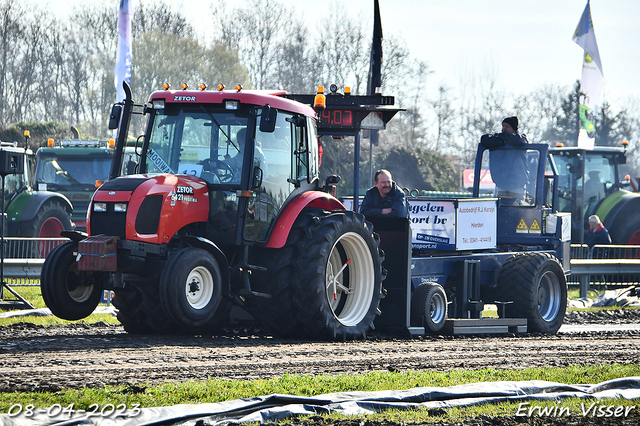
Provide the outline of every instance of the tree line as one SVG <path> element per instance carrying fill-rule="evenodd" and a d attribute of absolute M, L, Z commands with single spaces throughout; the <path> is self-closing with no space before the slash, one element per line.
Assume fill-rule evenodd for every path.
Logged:
<path fill-rule="evenodd" d="M 292 93 L 313 93 L 318 85 L 350 86 L 353 94 L 363 94 L 366 89 L 372 31 L 371 20 L 347 15 L 338 1 L 333 2 L 329 16 L 315 29 L 308 28 L 300 13 L 273 0 L 249 0 L 241 8 L 227 9 L 224 2 L 219 0 L 206 13 L 210 16 L 213 33 L 207 36 L 198 32 L 182 12 L 172 10 L 166 1 L 137 2 L 132 25 L 133 43 L 131 84 L 134 102 L 144 103 L 151 92 L 168 83 L 175 87 L 187 82 L 192 88 L 205 82 L 210 88 L 221 82 L 230 88 L 239 83 L 248 89 L 282 89 Z M 362 176 L 367 177 L 369 169 L 389 168 L 401 186 L 444 191 L 458 190 L 460 168 L 473 161 L 480 134 L 499 131 L 499 123 L 504 116 L 517 114 L 530 141 L 575 145 L 578 129 L 579 82 L 570 82 L 565 86 L 546 85 L 518 95 L 503 93 L 493 72 L 470 73 L 461 81 L 433 86 L 429 64 L 414 59 L 402 39 L 387 33 L 383 41 L 382 93 L 395 96 L 397 105 L 405 109 L 392 120 L 371 153 L 365 140 L 362 145 Z M 30 128 L 34 146 L 45 144 L 47 138 L 71 137 L 70 125 L 77 127 L 83 137 L 110 137 L 107 126 L 110 109 L 115 99 L 114 68 L 117 43 L 116 21 L 119 1 L 111 0 L 96 4 L 84 4 L 65 17 L 58 18 L 39 5 L 32 6 L 20 0 L 0 0 L 0 139 L 19 140 L 25 129 Z M 633 156 L 638 156 L 637 140 L 640 135 L 640 99 L 628 99 L 603 102 L 597 121 L 597 145 L 619 145 L 622 140 L 629 140 Z M 323 173 L 342 175 L 347 188 L 353 168 L 353 140 L 324 140 Z M 142 120 L 133 120 L 132 135 L 142 134 L 144 128 Z M 364 188 L 370 185 L 367 179 L 360 179 Z M 370 154 L 374 164 L 367 163 Z"/>

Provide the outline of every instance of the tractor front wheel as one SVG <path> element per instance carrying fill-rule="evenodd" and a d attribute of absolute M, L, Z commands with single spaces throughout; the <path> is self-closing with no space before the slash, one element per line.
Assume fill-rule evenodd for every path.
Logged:
<path fill-rule="evenodd" d="M 214 317 L 222 299 L 222 279 L 219 265 L 212 255 L 204 249 L 188 247 L 179 250 L 170 256 L 163 270 L 160 280 L 160 301 L 165 312 L 170 317 L 178 324 L 188 327 L 199 327 L 209 323 Z"/>
<path fill-rule="evenodd" d="M 108 279 L 108 274 L 104 272 L 90 271 L 79 271 L 75 254 L 78 248 L 78 244 L 74 242 L 68 242 L 54 248 L 44 262 L 41 273 L 41 292 L 45 303 L 54 315 L 65 320 L 78 320 L 89 316 L 99 304 L 104 286 Z"/>

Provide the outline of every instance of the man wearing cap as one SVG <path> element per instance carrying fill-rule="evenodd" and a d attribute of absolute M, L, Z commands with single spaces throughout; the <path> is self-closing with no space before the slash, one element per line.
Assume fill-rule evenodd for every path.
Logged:
<path fill-rule="evenodd" d="M 525 196 L 525 188 L 529 180 L 529 170 L 527 159 L 526 150 L 496 150 L 495 148 L 506 146 L 521 147 L 528 143 L 526 136 L 518 133 L 518 120 L 516 116 L 506 117 L 502 122 L 502 133 L 486 134 L 481 137 L 481 146 L 490 149 L 490 157 L 489 157 L 491 177 L 496 186 L 495 195 L 503 199 L 502 204 L 528 205 Z"/>

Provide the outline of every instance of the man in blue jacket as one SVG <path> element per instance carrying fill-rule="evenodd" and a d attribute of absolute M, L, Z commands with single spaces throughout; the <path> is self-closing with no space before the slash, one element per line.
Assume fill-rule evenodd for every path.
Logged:
<path fill-rule="evenodd" d="M 377 170 L 374 176 L 374 186 L 367 191 L 360 208 L 360 212 L 366 216 L 391 217 L 408 217 L 408 207 L 406 201 L 404 192 L 393 182 L 391 173 L 386 169 Z"/>
<path fill-rule="evenodd" d="M 490 157 L 489 157 L 491 177 L 496 186 L 495 196 L 503 198 L 503 204 L 526 205 L 525 188 L 529 180 L 529 169 L 527 161 L 527 155 L 525 150 L 498 150 L 494 149 L 505 146 L 521 147 L 528 143 L 526 136 L 518 133 L 518 118 L 514 116 L 505 118 L 502 123 L 502 133 L 486 134 L 481 137 L 482 146 L 490 149 Z"/>

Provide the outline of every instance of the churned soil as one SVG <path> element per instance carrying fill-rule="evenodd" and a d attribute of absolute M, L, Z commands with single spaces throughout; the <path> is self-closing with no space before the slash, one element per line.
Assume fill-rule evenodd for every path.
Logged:
<path fill-rule="evenodd" d="M 324 342 L 280 339 L 245 332 L 221 336 L 181 336 L 129 335 L 118 325 L 99 323 L 89 325 L 76 323 L 62 326 L 38 326 L 28 323 L 0 327 L 0 391 L 54 391 L 75 388 L 127 385 L 133 389 L 150 385 L 216 378 L 231 380 L 244 380 L 277 378 L 285 374 L 308 375 L 333 375 L 356 374 L 377 371 L 448 371 L 456 369 L 521 369 L 529 367 L 560 367 L 574 365 L 596 365 L 612 363 L 640 364 L 640 332 L 620 327 L 607 331 L 588 331 L 576 333 L 561 333 L 551 336 L 538 334 L 489 336 L 440 336 L 403 339 L 378 334 L 366 340 L 345 342 Z M 594 312 L 568 312 L 564 324 L 640 324 L 640 310 L 614 310 Z M 640 424 L 639 410 L 632 410 L 633 416 L 625 419 L 565 418 L 537 419 L 535 424 L 568 425 L 597 424 Z M 470 425 L 508 425 L 526 423 L 532 419 L 499 417 L 475 419 Z M 381 423 L 341 421 L 331 423 L 332 426 L 385 426 Z M 317 418 L 308 424 L 324 424 L 322 418 Z"/>

